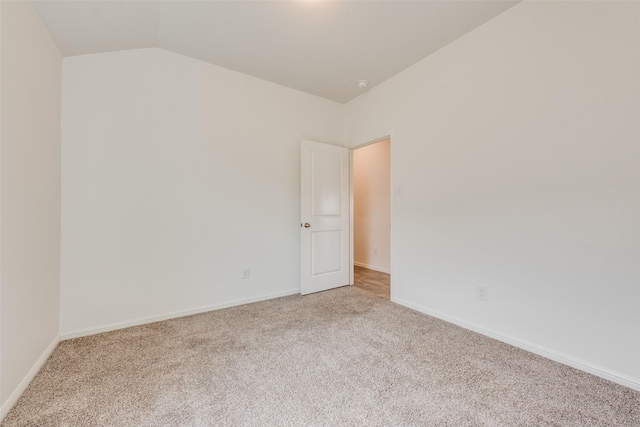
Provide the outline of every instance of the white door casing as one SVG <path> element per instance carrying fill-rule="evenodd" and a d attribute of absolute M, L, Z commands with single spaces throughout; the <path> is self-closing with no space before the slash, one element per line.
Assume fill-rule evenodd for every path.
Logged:
<path fill-rule="evenodd" d="M 350 151 L 346 148 L 309 141 L 302 141 L 301 148 L 301 294 L 307 294 L 343 286 L 349 284 L 350 258 L 349 246 L 350 242 L 350 218 L 349 214 L 350 196 Z"/>

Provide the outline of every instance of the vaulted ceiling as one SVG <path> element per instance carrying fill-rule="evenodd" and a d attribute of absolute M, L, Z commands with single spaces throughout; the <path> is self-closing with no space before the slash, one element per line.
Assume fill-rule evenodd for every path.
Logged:
<path fill-rule="evenodd" d="M 266 80 L 339 102 L 347 102 L 363 92 L 355 83 L 362 79 L 368 80 L 370 89 L 513 6 L 519 1 L 342 1 L 300 0 L 296 1 L 34 1 L 34 5 L 48 31 L 64 56 L 69 56 L 148 47 L 159 47 Z"/>

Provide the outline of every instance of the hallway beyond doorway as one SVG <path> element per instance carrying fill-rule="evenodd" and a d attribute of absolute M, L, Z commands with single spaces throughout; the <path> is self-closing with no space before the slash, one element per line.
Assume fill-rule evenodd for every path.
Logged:
<path fill-rule="evenodd" d="M 386 299 L 390 299 L 390 275 L 385 273 L 357 266 L 354 266 L 354 285 L 361 289 Z"/>

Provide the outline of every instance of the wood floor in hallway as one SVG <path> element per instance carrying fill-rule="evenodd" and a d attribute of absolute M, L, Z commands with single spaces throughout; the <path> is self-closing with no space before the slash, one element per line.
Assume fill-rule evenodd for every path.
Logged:
<path fill-rule="evenodd" d="M 390 299 L 390 275 L 385 273 L 380 272 L 362 267 L 354 266 L 354 285 L 362 289 L 384 298 Z"/>

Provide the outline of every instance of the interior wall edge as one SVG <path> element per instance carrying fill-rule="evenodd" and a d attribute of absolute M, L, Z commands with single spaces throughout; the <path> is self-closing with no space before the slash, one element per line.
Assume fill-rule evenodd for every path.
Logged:
<path fill-rule="evenodd" d="M 57 335 L 51 342 L 18 386 L 0 408 L 0 422 L 4 419 L 35 377 L 56 348 L 61 339 L 60 335 Z"/>
<path fill-rule="evenodd" d="M 422 305 L 413 303 L 403 299 L 395 297 L 392 302 L 427 315 L 431 316 L 466 329 L 524 350 L 557 362 L 613 382 L 635 390 L 640 391 L 640 378 L 634 378 L 574 357 L 504 334 L 489 328 L 438 312 Z"/>
<path fill-rule="evenodd" d="M 182 317 L 209 312 L 262 301 L 293 295 L 300 293 L 300 287 L 286 291 L 268 294 L 260 296 L 237 300 L 180 311 L 168 313 L 162 315 L 152 316 L 99 326 L 75 330 L 67 332 L 61 332 L 60 339 L 62 341 L 118 330 Z"/>
<path fill-rule="evenodd" d="M 390 269 L 385 268 L 371 265 L 369 264 L 356 261 L 354 261 L 354 265 L 360 267 L 388 274 L 392 274 L 391 273 Z"/>

